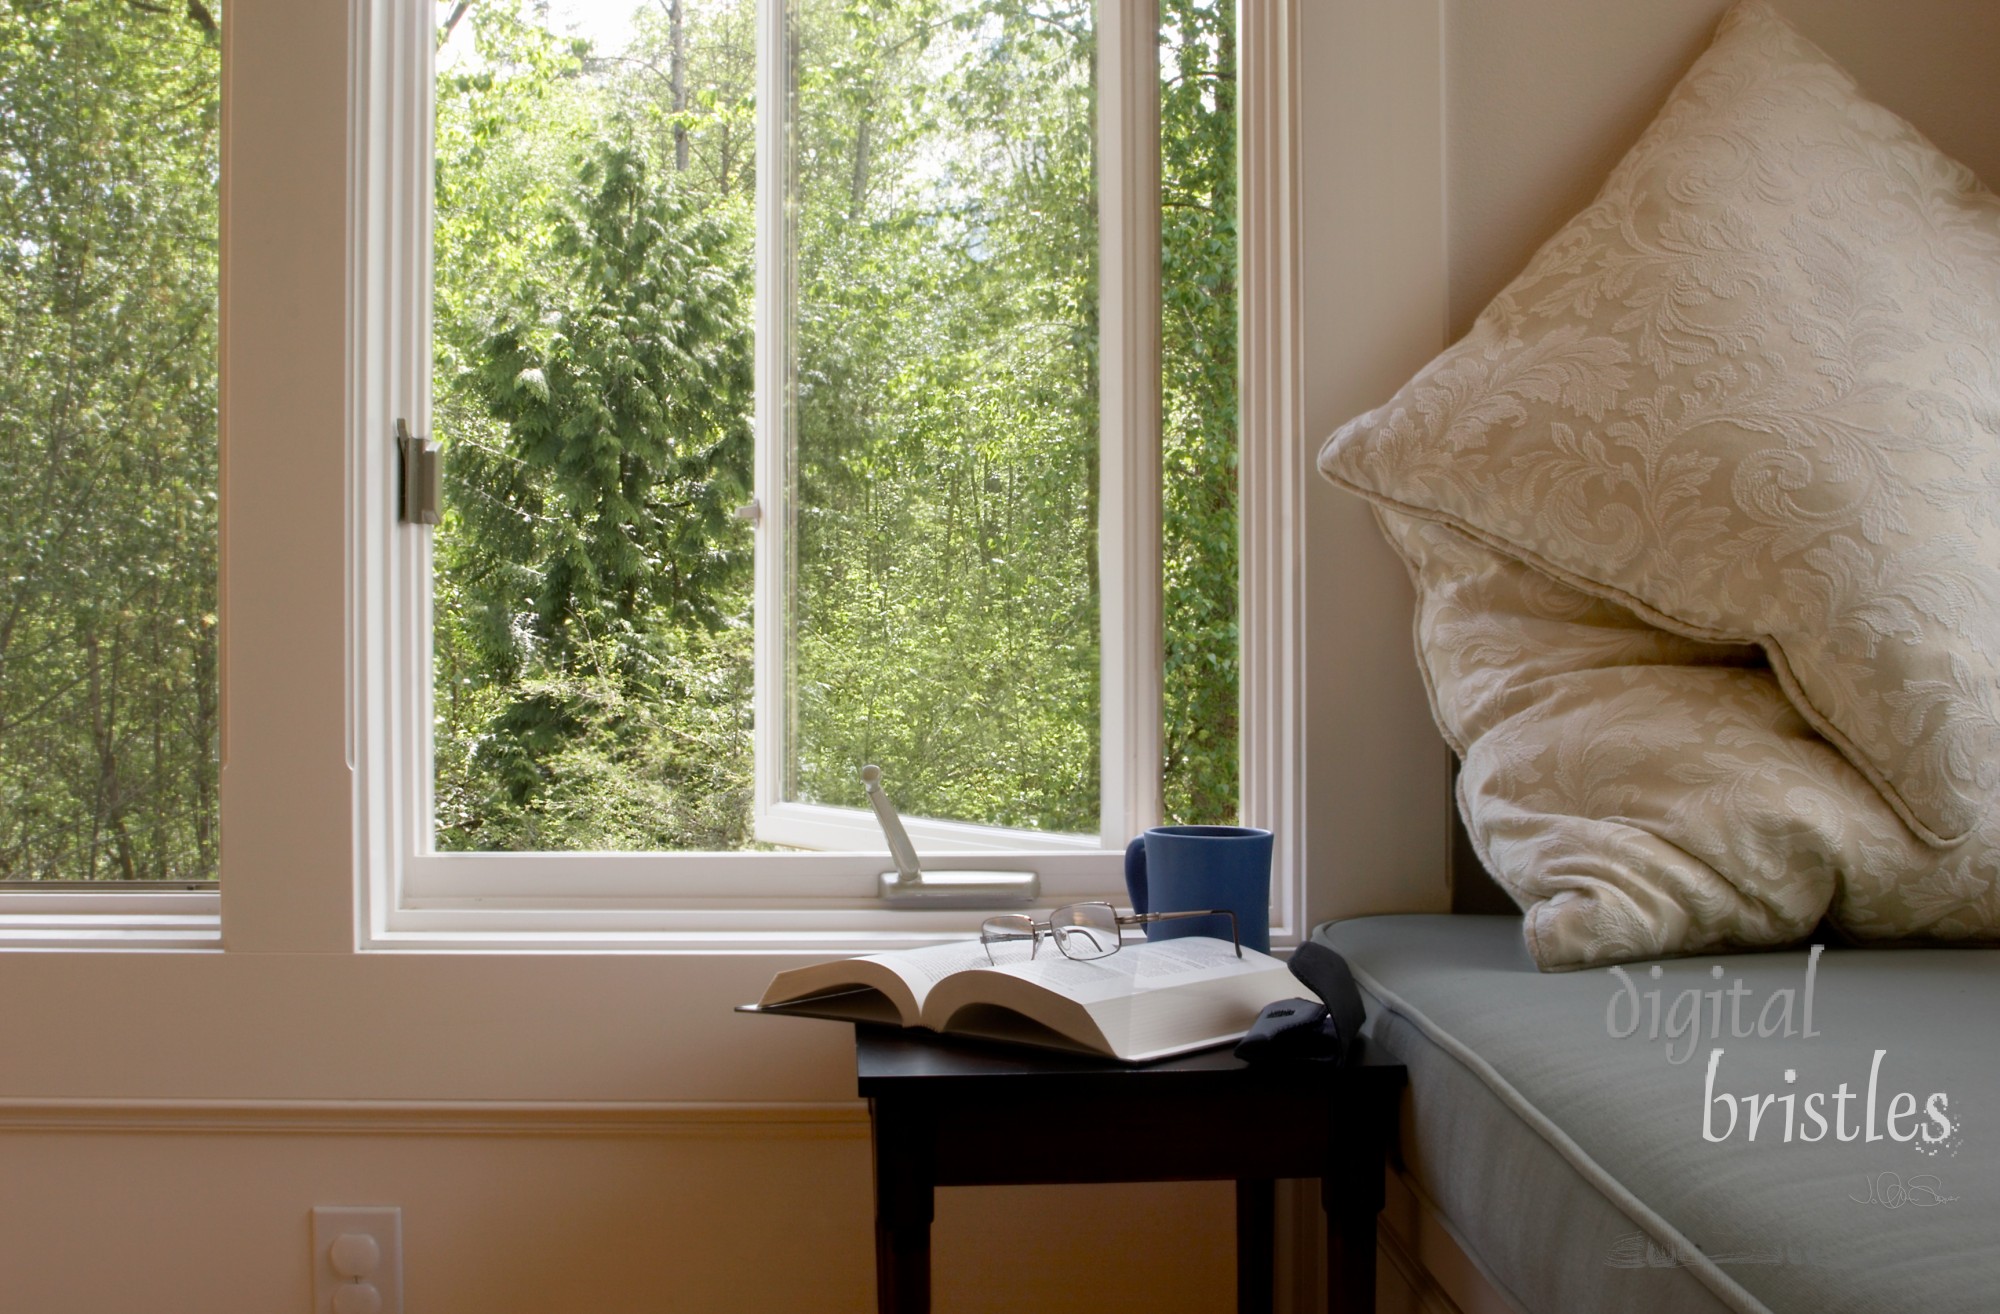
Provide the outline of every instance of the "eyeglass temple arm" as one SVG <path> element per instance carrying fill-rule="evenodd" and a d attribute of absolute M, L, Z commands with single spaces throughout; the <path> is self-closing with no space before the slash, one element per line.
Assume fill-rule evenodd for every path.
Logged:
<path fill-rule="evenodd" d="M 1217 916 L 1226 916 L 1230 918 L 1236 956 L 1240 959 L 1242 955 L 1237 919 L 1233 911 L 1226 909 L 1211 909 L 1207 910 L 1185 910 L 1139 913 L 1118 917 L 1122 924 L 1144 925 L 1158 921 Z"/>

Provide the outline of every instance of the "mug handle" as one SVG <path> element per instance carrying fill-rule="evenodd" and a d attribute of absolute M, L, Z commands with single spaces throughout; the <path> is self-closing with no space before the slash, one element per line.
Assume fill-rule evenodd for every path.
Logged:
<path fill-rule="evenodd" d="M 1144 914 L 1149 911 L 1145 836 L 1143 834 L 1129 842 L 1125 855 L 1124 874 L 1129 898 L 1135 913 Z"/>

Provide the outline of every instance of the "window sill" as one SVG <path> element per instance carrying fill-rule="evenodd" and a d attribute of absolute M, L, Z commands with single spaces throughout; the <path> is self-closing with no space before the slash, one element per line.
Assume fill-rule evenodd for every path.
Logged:
<path fill-rule="evenodd" d="M 839 955 L 877 952 L 971 939 L 990 910 L 973 909 L 906 910 L 886 908 L 872 900 L 809 900 L 762 908 L 721 900 L 677 901 L 644 908 L 625 901 L 547 900 L 493 899 L 443 902 L 419 901 L 393 911 L 363 945 L 364 951 L 581 953 L 602 952 Z M 1126 902 L 1122 890 L 1038 898 L 1033 906 L 1045 908 L 1082 897 Z"/>
<path fill-rule="evenodd" d="M 393 928 L 376 931 L 358 948 L 362 953 L 750 955 L 832 957 L 876 953 L 972 939 L 984 914 L 977 910 L 910 912 L 873 908 L 784 912 L 743 909 L 608 910 L 453 908 L 399 911 Z M 219 912 L 13 911 L 0 904 L 0 952 L 219 952 L 223 948 Z M 1273 926 L 1273 949 L 1281 953 L 1293 938 Z"/>
<path fill-rule="evenodd" d="M 363 951 L 791 953 L 828 956 L 912 947 L 974 936 L 986 915 L 1019 907 L 919 909 L 887 908 L 876 895 L 892 861 L 883 853 L 779 854 L 537 854 L 434 854 L 406 860 L 399 880 L 385 871 L 371 885 L 375 905 L 360 946 Z M 1037 872 L 1042 890 L 1031 906 L 1046 908 L 1086 899 L 1126 903 L 1122 852 L 1036 853 L 1018 852 L 925 856 L 926 870 L 938 873 L 976 868 Z"/>
<path fill-rule="evenodd" d="M 567 954 L 634 954 L 716 956 L 798 956 L 835 958 L 921 947 L 962 939 L 970 942 L 976 932 L 958 931 L 900 933 L 883 931 L 759 933 L 739 930 L 697 931 L 597 931 L 454 929 L 391 931 L 372 936 L 362 953 Z"/>
<path fill-rule="evenodd" d="M 121 889 L 99 892 L 67 890 L 56 892 L 13 890 L 0 892 L 0 950 L 33 951 L 83 950 L 166 951 L 213 950 L 221 949 L 220 898 L 214 890 L 142 892 Z"/>

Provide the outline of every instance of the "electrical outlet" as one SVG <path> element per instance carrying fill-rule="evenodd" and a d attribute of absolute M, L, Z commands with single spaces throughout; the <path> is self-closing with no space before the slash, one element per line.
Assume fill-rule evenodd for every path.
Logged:
<path fill-rule="evenodd" d="M 400 1207 L 352 1207 L 318 1206 L 313 1209 L 314 1314 L 403 1314 Z"/>

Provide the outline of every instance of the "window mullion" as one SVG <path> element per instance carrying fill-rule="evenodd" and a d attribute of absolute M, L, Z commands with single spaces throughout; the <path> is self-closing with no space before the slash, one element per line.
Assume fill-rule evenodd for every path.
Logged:
<path fill-rule="evenodd" d="M 399 234 L 394 246 L 399 310 L 395 409 L 421 438 L 432 438 L 434 203 L 436 16 L 433 6 L 415 6 L 420 12 L 398 11 L 409 37 L 403 55 L 415 64 L 405 125 L 397 138 L 406 153 L 397 182 L 408 198 L 396 206 Z M 397 609 L 404 636 L 399 648 L 418 664 L 412 678 L 402 683 L 409 708 L 403 723 L 414 728 L 403 759 L 402 795 L 416 804 L 407 814 L 398 849 L 405 854 L 424 855 L 433 850 L 435 797 L 433 740 L 435 683 L 432 569 L 433 529 L 397 522 L 394 531 L 405 547 Z"/>
<path fill-rule="evenodd" d="M 772 811 L 783 801 L 790 723 L 790 588 L 794 573 L 792 537 L 794 494 L 790 454 L 792 245 L 788 208 L 791 105 L 788 0 L 758 0 L 756 50 L 756 209 L 754 323 L 755 438 L 753 478 L 758 514 L 753 517 L 754 731 L 753 828 L 760 837 L 767 837 Z"/>
<path fill-rule="evenodd" d="M 1098 118 L 1100 355 L 1100 504 L 1099 545 L 1101 598 L 1102 840 L 1114 847 L 1159 820 L 1161 812 L 1162 618 L 1160 198 L 1158 13 L 1154 0 L 1098 0 Z"/>
<path fill-rule="evenodd" d="M 421 436 L 430 433 L 433 14 L 431 8 L 371 0 L 356 7 L 354 99 L 350 127 L 350 355 L 349 404 L 352 517 L 349 570 L 351 654 L 348 758 L 355 770 L 355 856 L 362 939 L 384 931 L 405 866 L 431 848 L 431 563 L 429 530 L 396 522 L 395 424 L 400 418 Z"/>
<path fill-rule="evenodd" d="M 1239 44 L 1240 267 L 1242 368 L 1239 482 L 1241 498 L 1240 632 L 1241 636 L 1242 820 L 1274 831 L 1272 931 L 1275 937 L 1303 934 L 1310 924 L 1303 897 L 1308 804 L 1305 794 L 1305 502 L 1311 474 L 1296 437 L 1304 430 L 1302 229 L 1298 188 L 1301 0 L 1242 5 Z"/>

